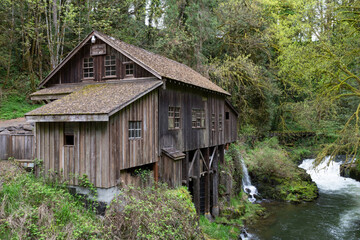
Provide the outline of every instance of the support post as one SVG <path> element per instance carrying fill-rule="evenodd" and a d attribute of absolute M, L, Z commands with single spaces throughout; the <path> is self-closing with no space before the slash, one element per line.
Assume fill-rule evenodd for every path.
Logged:
<path fill-rule="evenodd" d="M 213 217 L 215 217 L 219 216 L 218 196 L 218 188 L 219 180 L 218 182 L 219 177 L 218 168 L 218 151 L 216 148 L 215 152 L 212 166 L 213 171 L 212 180 L 212 185 L 213 189 L 212 194 L 213 203 L 212 212 Z"/>
<path fill-rule="evenodd" d="M 189 174 L 188 176 L 189 168 L 189 154 L 191 153 L 187 152 L 186 151 L 185 157 L 182 161 L 182 178 L 184 185 L 187 185 L 185 186 L 189 187 Z"/>
<path fill-rule="evenodd" d="M 200 154 L 197 154 L 196 158 L 193 160 L 195 161 L 193 167 L 194 168 L 193 175 L 194 176 L 193 179 L 194 183 L 193 184 L 193 194 L 195 207 L 198 215 L 200 215 Z M 200 151 L 199 149 L 195 151 Z M 196 155 L 196 152 L 195 153 Z"/>
<path fill-rule="evenodd" d="M 156 184 L 158 181 L 158 162 L 155 162 L 153 166 L 154 180 Z"/>
<path fill-rule="evenodd" d="M 205 148 L 204 153 L 204 158 L 207 170 L 206 169 L 205 180 L 205 218 L 206 216 L 209 220 L 211 219 L 210 208 L 210 173 L 209 162 L 210 164 L 209 158 L 210 154 L 209 153 L 209 148 Z"/>
<path fill-rule="evenodd" d="M 219 158 L 220 163 L 224 163 L 224 145 L 220 145 L 219 148 L 219 157 L 220 159 Z"/>

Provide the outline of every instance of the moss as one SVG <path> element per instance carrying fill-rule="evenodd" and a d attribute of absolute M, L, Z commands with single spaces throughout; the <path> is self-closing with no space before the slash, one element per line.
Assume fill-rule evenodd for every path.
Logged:
<path fill-rule="evenodd" d="M 288 201 L 296 203 L 303 201 L 311 201 L 317 198 L 318 194 L 318 190 L 316 184 L 311 181 L 311 177 L 302 169 L 298 168 L 296 164 L 292 160 L 291 153 L 287 152 L 283 147 L 279 145 L 276 138 L 266 139 L 265 141 L 256 143 L 254 148 L 247 151 L 245 159 L 248 166 L 249 173 L 251 176 L 253 184 L 257 187 L 259 192 L 263 198 L 268 198 L 278 200 Z M 307 151 L 303 150 L 299 150 L 296 155 L 307 154 Z"/>

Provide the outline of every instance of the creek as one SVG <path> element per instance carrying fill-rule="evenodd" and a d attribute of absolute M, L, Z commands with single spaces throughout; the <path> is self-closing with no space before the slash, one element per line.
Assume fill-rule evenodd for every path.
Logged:
<path fill-rule="evenodd" d="M 263 201 L 261 204 L 266 208 L 269 213 L 267 218 L 259 220 L 256 224 L 248 227 L 248 232 L 251 234 L 249 239 L 274 239 L 278 240 L 283 239 L 325 240 L 339 239 L 350 240 L 360 239 L 360 183 L 352 179 L 341 177 L 339 173 L 340 162 L 331 162 L 327 167 L 327 159 L 321 164 L 314 169 L 313 164 L 314 159 L 306 159 L 299 167 L 304 168 L 311 176 L 318 186 L 319 190 L 319 197 L 316 201 L 298 204 L 295 204 Z"/>

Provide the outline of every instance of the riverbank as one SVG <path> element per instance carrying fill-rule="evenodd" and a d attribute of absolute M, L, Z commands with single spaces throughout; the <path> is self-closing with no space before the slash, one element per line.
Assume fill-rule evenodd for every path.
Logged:
<path fill-rule="evenodd" d="M 319 198 L 312 202 L 307 202 L 295 205 L 285 202 L 265 202 L 261 205 L 266 208 L 268 214 L 266 218 L 260 220 L 256 223 L 248 226 L 248 231 L 256 236 L 254 239 L 306 239 L 313 240 L 343 239 L 354 240 L 360 238 L 360 226 L 358 222 L 360 215 L 360 183 L 348 178 L 344 178 L 339 175 L 340 162 L 331 163 L 328 168 L 326 161 L 313 170 L 313 158 L 305 161 L 300 166 L 307 170 L 319 188 Z"/>

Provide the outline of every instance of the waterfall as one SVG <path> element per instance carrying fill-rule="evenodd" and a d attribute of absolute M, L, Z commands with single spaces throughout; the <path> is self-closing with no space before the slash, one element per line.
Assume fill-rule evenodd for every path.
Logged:
<path fill-rule="evenodd" d="M 251 184 L 250 176 L 249 176 L 247 168 L 245 163 L 244 162 L 243 158 L 241 158 L 242 170 L 243 173 L 242 184 L 244 192 L 248 194 L 249 196 L 249 200 L 252 204 L 253 203 L 256 201 L 255 195 L 259 194 L 258 193 L 257 188 Z"/>

